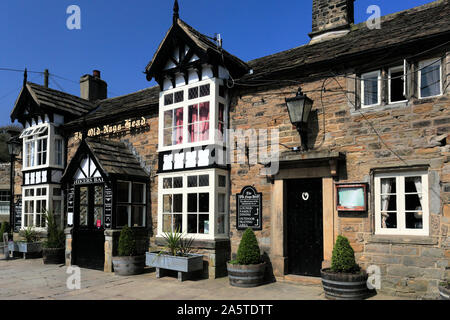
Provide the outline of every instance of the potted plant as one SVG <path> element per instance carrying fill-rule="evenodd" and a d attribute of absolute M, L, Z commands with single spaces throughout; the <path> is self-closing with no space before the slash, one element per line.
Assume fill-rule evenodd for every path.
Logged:
<path fill-rule="evenodd" d="M 193 254 L 192 251 L 193 238 L 188 238 L 177 230 L 174 232 L 168 232 L 163 235 L 166 242 L 166 246 L 162 251 L 154 252 L 146 252 L 146 265 L 150 267 L 155 267 L 157 272 L 157 278 L 162 277 L 162 270 L 170 270 L 178 272 L 178 278 L 180 282 L 186 279 L 188 274 L 192 272 L 203 270 L 203 255 Z"/>
<path fill-rule="evenodd" d="M 332 257 L 331 268 L 323 269 L 321 271 L 322 284 L 325 292 L 325 297 L 329 299 L 342 300 L 358 300 L 367 298 L 370 294 L 367 285 L 367 280 L 368 276 L 366 272 L 360 269 L 355 260 L 354 251 L 346 237 L 342 236 L 338 236 L 332 253 Z"/>
<path fill-rule="evenodd" d="M 264 282 L 264 278 L 266 263 L 261 260 L 260 249 L 255 235 L 252 229 L 248 228 L 244 233 L 238 248 L 236 259 L 227 263 L 227 268 L 230 284 L 230 285 L 238 287 L 255 287 L 260 285 Z"/>
<path fill-rule="evenodd" d="M 19 235 L 25 239 L 17 242 L 18 247 L 18 251 L 24 254 L 24 258 L 26 258 L 26 254 L 31 254 L 29 253 L 36 254 L 42 252 L 42 243 L 40 242 L 40 238 L 39 234 L 35 229 L 30 226 L 26 229 L 21 231 Z"/>
<path fill-rule="evenodd" d="M 51 212 L 47 212 L 45 217 L 47 224 L 47 240 L 43 242 L 43 249 L 42 251 L 44 264 L 63 264 L 65 259 L 65 236 L 64 231 L 59 228 L 54 214 Z"/>
<path fill-rule="evenodd" d="M 136 246 L 136 243 L 132 229 L 127 226 L 124 226 L 120 234 L 119 241 L 118 252 L 118 256 L 112 258 L 115 275 L 126 276 L 135 275 L 143 273 L 144 269 L 145 257 L 143 254 L 138 254 Z"/>
<path fill-rule="evenodd" d="M 440 283 L 439 286 L 439 292 L 441 300 L 450 300 L 450 281 L 448 280 L 445 281 Z"/>

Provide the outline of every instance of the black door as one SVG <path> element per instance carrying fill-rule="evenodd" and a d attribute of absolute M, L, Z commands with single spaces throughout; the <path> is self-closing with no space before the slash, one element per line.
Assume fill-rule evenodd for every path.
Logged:
<path fill-rule="evenodd" d="M 74 249 L 74 264 L 80 267 L 100 270 L 104 270 L 104 244 L 105 240 L 104 233 L 104 189 L 103 185 L 89 185 L 87 186 L 77 186 L 75 192 L 75 209 L 73 249 Z"/>
<path fill-rule="evenodd" d="M 322 179 L 301 179 L 299 180 L 287 180 L 287 219 L 288 225 L 287 229 L 288 233 L 288 272 L 291 274 L 307 276 L 319 276 L 323 258 L 323 218 L 322 195 Z"/>

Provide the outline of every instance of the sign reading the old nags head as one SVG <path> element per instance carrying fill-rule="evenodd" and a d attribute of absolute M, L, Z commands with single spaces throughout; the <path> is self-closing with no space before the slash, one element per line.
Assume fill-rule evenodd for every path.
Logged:
<path fill-rule="evenodd" d="M 137 128 L 141 128 L 147 126 L 147 120 L 144 116 L 139 119 L 134 120 L 128 119 L 123 122 L 123 123 L 111 125 L 105 125 L 101 128 L 102 127 L 98 127 L 92 128 L 88 130 L 88 137 L 94 137 L 96 136 L 112 134 L 132 129 Z M 82 133 L 77 131 L 74 135 L 75 139 L 80 140 L 82 139 Z"/>
<path fill-rule="evenodd" d="M 254 187 L 250 186 L 245 186 L 241 191 L 241 193 L 236 195 L 237 217 L 237 230 L 244 230 L 250 227 L 254 230 L 262 230 L 262 193 L 258 193 Z"/>

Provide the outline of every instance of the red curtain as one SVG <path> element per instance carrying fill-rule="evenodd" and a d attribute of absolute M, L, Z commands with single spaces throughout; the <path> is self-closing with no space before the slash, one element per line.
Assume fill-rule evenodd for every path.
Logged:
<path fill-rule="evenodd" d="M 175 143 L 176 145 L 184 143 L 183 142 L 183 108 L 179 108 L 175 110 L 175 114 L 176 134 L 176 139 Z"/>

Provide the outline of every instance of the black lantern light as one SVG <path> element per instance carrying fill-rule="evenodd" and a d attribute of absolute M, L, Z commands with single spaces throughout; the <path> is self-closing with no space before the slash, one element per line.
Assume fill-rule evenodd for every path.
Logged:
<path fill-rule="evenodd" d="M 14 163 L 19 155 L 20 154 L 22 145 L 20 139 L 16 136 L 12 136 L 7 142 L 9 155 L 11 160 L 10 167 L 10 222 L 11 230 L 15 230 L 14 211 L 14 190 L 15 176 L 14 171 L 15 171 L 14 167 Z"/>
<path fill-rule="evenodd" d="M 313 103 L 313 100 L 312 100 L 302 93 L 301 88 L 299 88 L 296 97 L 292 98 L 287 98 L 286 101 L 291 123 L 296 126 L 301 138 L 302 150 L 307 150 L 307 131 L 308 121 L 311 111 Z"/>

